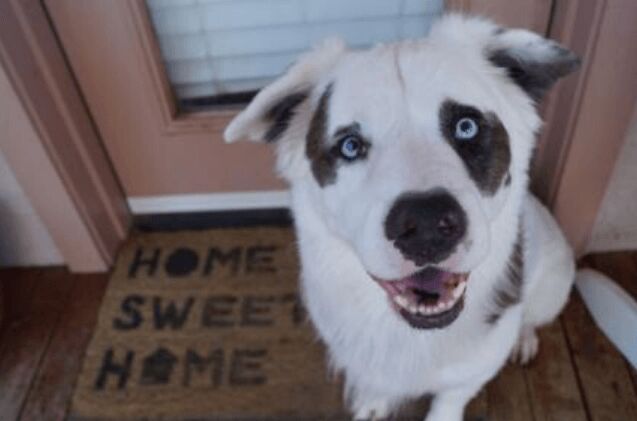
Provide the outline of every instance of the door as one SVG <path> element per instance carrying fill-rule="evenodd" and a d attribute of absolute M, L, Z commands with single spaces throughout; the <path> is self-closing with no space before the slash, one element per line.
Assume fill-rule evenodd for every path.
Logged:
<path fill-rule="evenodd" d="M 224 145 L 221 134 L 226 124 L 254 92 L 282 71 L 297 55 L 323 36 L 338 34 L 357 47 L 377 42 L 424 35 L 432 21 L 448 7 L 492 15 L 504 22 L 547 33 L 553 0 L 464 0 L 445 2 L 441 0 L 234 0 L 187 0 L 181 1 L 143 0 L 45 0 L 45 4 L 126 194 L 135 203 L 135 198 L 201 193 L 254 192 L 268 193 L 286 188 L 273 172 L 273 157 L 269 146 L 256 144 Z M 282 196 L 273 196 L 275 202 Z"/>

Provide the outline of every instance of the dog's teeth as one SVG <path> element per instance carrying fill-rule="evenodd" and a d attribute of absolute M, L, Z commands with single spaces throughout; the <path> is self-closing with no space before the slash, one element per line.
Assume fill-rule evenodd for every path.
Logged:
<path fill-rule="evenodd" d="M 454 289 L 453 293 L 453 297 L 456 299 L 457 299 L 463 294 L 466 287 L 466 282 L 461 282 L 459 286 Z"/>
<path fill-rule="evenodd" d="M 399 306 L 403 308 L 407 308 L 408 306 L 408 301 L 406 297 L 402 295 L 399 295 L 395 297 L 394 300 Z"/>
<path fill-rule="evenodd" d="M 444 301 L 441 300 L 432 305 L 422 304 L 418 305 L 413 303 L 406 294 L 396 295 L 392 299 L 398 306 L 414 315 L 435 315 L 450 310 L 457 302 L 464 292 L 466 287 L 466 281 L 460 281 L 455 287 L 449 297 Z"/>

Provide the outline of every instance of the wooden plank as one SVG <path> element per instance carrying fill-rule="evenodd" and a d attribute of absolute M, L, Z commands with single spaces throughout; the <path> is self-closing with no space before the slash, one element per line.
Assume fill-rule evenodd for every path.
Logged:
<path fill-rule="evenodd" d="M 526 371 L 527 380 L 532 401 L 536 421 L 559 421 L 564 420 L 575 421 L 587 419 L 584 404 L 578 387 L 576 375 L 560 319 L 539 330 L 540 346 L 539 354 Z"/>
<path fill-rule="evenodd" d="M 630 372 L 631 378 L 633 384 L 633 388 L 636 396 L 637 396 L 637 368 L 633 367 L 627 360 L 626 362 L 627 370 Z"/>
<path fill-rule="evenodd" d="M 482 421 L 488 419 L 488 398 L 487 391 L 486 387 L 483 387 L 479 394 L 471 400 L 467 407 L 465 411 L 465 420 L 470 421 Z"/>
<path fill-rule="evenodd" d="M 606 253 L 590 255 L 588 259 L 591 267 L 605 274 L 615 281 L 634 297 L 637 297 L 637 253 L 633 252 L 613 252 L 611 253 Z"/>
<path fill-rule="evenodd" d="M 526 382 L 524 370 L 520 365 L 507 363 L 495 379 L 490 382 L 486 387 L 488 406 L 488 415 L 487 419 L 490 421 L 529 421 L 534 420 L 532 402 L 529 395 Z"/>
<path fill-rule="evenodd" d="M 28 315 L 28 306 L 33 294 L 33 287 L 35 283 L 36 276 L 34 276 L 37 270 L 18 268 L 0 269 L 0 281 L 3 285 L 3 289 L 6 321 L 8 322 L 14 320 L 19 319 Z"/>
<path fill-rule="evenodd" d="M 3 329 L 3 322 L 5 311 L 4 307 L 3 288 L 3 284 L 1 278 L 0 280 L 0 337 L 1 337 Z"/>
<path fill-rule="evenodd" d="M 4 333 L 11 324 L 18 323 L 28 314 L 27 310 L 32 297 L 33 287 L 35 277 L 31 276 L 25 276 L 25 269 L 4 269 L 0 271 L 0 283 L 2 283 L 3 293 L 3 322 L 0 331 L 0 358 L 1 360 L 2 350 L 6 346 L 7 342 L 4 337 Z"/>
<path fill-rule="evenodd" d="M 428 413 L 431 401 L 431 396 L 425 396 L 415 401 L 409 402 L 400 409 L 394 416 L 394 418 L 389 418 L 403 421 L 421 421 L 426 415 Z M 464 419 L 467 421 L 484 421 L 488 419 L 488 407 L 486 387 L 480 391 L 480 392 L 467 406 L 465 410 L 465 415 Z"/>
<path fill-rule="evenodd" d="M 595 421 L 600 420 L 632 420 L 637 419 L 637 400 L 630 373 L 627 369 L 624 359 L 600 330 L 596 328 L 592 319 L 579 295 L 574 293 L 562 317 L 572 355 L 580 379 L 580 383 L 591 419 Z"/>
<path fill-rule="evenodd" d="M 425 396 L 415 401 L 409 402 L 399 409 L 401 410 L 388 419 L 404 421 L 420 421 L 428 414 L 431 402 L 431 396 Z M 484 387 L 481 391 L 467 406 L 464 417 L 465 421 L 485 421 L 488 419 L 487 404 L 487 395 L 486 390 Z"/>
<path fill-rule="evenodd" d="M 621 285 L 625 287 L 631 294 L 631 295 L 637 299 L 637 251 L 631 251 L 628 255 L 633 265 L 634 271 L 629 274 L 629 275 L 625 277 L 620 280 Z"/>
<path fill-rule="evenodd" d="M 0 361 L 0 412 L 2 419 L 11 420 L 16 419 L 25 399 L 34 376 L 47 346 L 58 315 L 65 302 L 72 279 L 66 269 L 58 268 L 51 268 L 44 270 L 27 270 L 13 282 L 20 282 L 27 277 L 33 277 L 32 299 L 27 307 L 18 311 L 25 312 L 24 317 L 11 323 L 4 333 L 5 346 Z"/>
<path fill-rule="evenodd" d="M 75 382 L 80 369 L 83 355 L 86 347 L 92 335 L 97 318 L 98 311 L 109 277 L 105 274 L 92 275 L 75 276 L 73 287 L 55 330 L 32 386 L 21 414 L 21 420 L 62 420 L 66 417 Z"/>

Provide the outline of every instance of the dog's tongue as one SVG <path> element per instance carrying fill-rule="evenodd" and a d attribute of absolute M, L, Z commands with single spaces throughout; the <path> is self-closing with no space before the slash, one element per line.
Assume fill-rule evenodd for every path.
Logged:
<path fill-rule="evenodd" d="M 422 270 L 400 281 L 407 288 L 412 288 L 431 293 L 441 294 L 444 290 L 445 284 L 453 275 L 452 273 L 444 271 L 431 267 Z"/>

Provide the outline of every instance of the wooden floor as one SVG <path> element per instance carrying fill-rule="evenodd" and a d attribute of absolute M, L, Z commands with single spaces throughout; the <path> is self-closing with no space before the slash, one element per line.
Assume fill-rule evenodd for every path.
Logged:
<path fill-rule="evenodd" d="M 58 420 L 65 419 L 84 349 L 90 338 L 107 280 L 105 275 L 72 275 L 60 268 L 21 270 L 0 270 L 0 281 L 4 291 L 5 319 L 0 334 L 0 420 Z M 507 366 L 470 405 L 466 419 L 498 421 L 556 420 L 637 421 L 637 374 L 595 326 L 578 295 L 574 293 L 565 311 L 559 320 L 541 331 L 541 350 L 538 358 L 529 367 Z M 615 253 L 587 257 L 581 264 L 596 268 L 609 275 L 637 297 L 637 253 Z"/>

